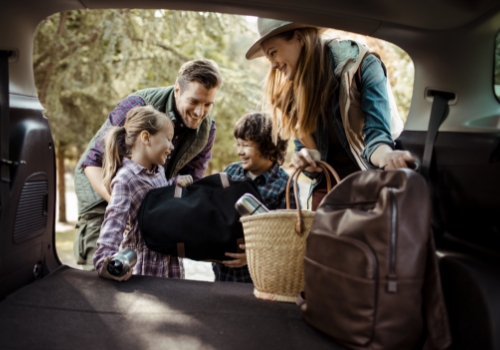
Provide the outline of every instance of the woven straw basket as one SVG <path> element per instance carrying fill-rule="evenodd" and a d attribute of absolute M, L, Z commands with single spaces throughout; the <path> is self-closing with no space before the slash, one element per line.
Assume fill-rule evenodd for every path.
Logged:
<path fill-rule="evenodd" d="M 254 295 L 258 298 L 286 302 L 295 302 L 297 296 L 304 287 L 304 259 L 306 244 L 306 239 L 314 218 L 315 212 L 308 210 L 301 210 L 299 206 L 296 211 L 290 209 L 290 183 L 295 177 L 294 186 L 294 192 L 297 204 L 299 204 L 297 185 L 297 181 L 302 169 L 297 169 L 289 179 L 286 190 L 286 210 L 277 210 L 266 213 L 257 214 L 241 217 L 245 239 L 247 261 L 251 277 L 254 284 Z M 324 162 L 317 162 L 326 174 L 330 172 L 338 183 L 340 179 L 334 169 Z M 331 177 L 326 175 L 328 191 L 331 189 Z"/>

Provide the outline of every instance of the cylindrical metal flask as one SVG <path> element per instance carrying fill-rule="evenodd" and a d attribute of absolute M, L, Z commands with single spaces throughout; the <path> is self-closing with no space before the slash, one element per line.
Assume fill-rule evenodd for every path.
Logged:
<path fill-rule="evenodd" d="M 130 249 L 131 248 L 127 248 L 117 253 L 112 256 L 108 263 L 107 269 L 110 274 L 119 277 L 125 275 L 128 271 L 134 267 L 137 261 L 137 256 L 134 250 Z"/>
<path fill-rule="evenodd" d="M 251 194 L 247 193 L 238 199 L 235 205 L 235 210 L 242 216 L 251 215 L 257 213 L 264 213 L 270 211 L 260 201 Z"/>

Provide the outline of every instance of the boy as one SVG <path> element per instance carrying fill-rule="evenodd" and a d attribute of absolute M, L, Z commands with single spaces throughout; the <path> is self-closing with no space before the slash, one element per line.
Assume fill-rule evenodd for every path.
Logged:
<path fill-rule="evenodd" d="M 289 176 L 280 166 L 284 160 L 288 142 L 279 138 L 275 145 L 272 140 L 272 120 L 267 116 L 260 113 L 248 113 L 238 120 L 234 128 L 234 136 L 236 140 L 236 147 L 240 162 L 230 164 L 224 171 L 230 175 L 233 180 L 241 180 L 245 178 L 251 178 L 256 184 L 262 197 L 264 204 L 269 210 L 286 209 L 286 201 L 285 196 L 286 186 Z M 252 283 L 247 265 L 245 253 L 225 253 L 234 260 L 227 260 L 220 263 L 212 263 L 216 281 L 222 281 Z M 296 208 L 295 200 L 292 187 L 290 204 L 292 209 Z M 239 247 L 244 250 L 244 244 Z"/>

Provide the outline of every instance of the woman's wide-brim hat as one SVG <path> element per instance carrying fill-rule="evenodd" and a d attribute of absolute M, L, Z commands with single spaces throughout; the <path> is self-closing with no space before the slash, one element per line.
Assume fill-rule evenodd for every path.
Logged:
<path fill-rule="evenodd" d="M 260 57 L 264 55 L 261 48 L 261 43 L 271 37 L 284 32 L 296 29 L 303 28 L 317 28 L 321 34 L 323 32 L 327 29 L 311 25 L 303 24 L 272 19 L 262 18 L 258 18 L 257 24 L 260 37 L 249 49 L 246 54 L 246 59 L 251 60 Z"/>

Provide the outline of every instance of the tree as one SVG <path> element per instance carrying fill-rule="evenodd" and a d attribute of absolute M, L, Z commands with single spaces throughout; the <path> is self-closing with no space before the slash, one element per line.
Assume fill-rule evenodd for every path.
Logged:
<path fill-rule="evenodd" d="M 261 94 L 261 83 L 270 64 L 261 60 L 247 61 L 244 57 L 245 52 L 258 36 L 254 24 L 250 24 L 244 17 L 211 13 L 159 10 L 122 9 L 118 10 L 81 10 L 64 12 L 49 17 L 40 24 L 35 35 L 34 46 L 34 71 L 39 97 L 50 123 L 56 148 L 60 198 L 59 219 L 65 221 L 64 163 L 66 158 L 78 159 L 89 141 L 105 120 L 108 114 L 122 98 L 137 90 L 149 87 L 173 85 L 179 68 L 186 61 L 198 58 L 209 58 L 217 62 L 221 68 L 224 82 L 217 97 L 216 104 L 212 113 L 217 125 L 216 142 L 212 151 L 213 157 L 209 164 L 208 173 L 219 171 L 238 158 L 233 147 L 233 128 L 235 121 L 245 113 L 260 108 Z M 371 38 L 338 31 L 330 31 L 330 37 L 351 38 L 366 42 L 370 48 L 380 54 L 387 66 L 394 94 L 404 121 L 409 110 L 413 81 L 413 66 L 408 56 L 401 50 L 393 45 Z"/>
<path fill-rule="evenodd" d="M 225 51 L 229 48 L 230 34 L 246 32 L 246 21 L 240 17 L 212 13 L 154 10 L 132 10 L 69 11 L 51 16 L 40 24 L 35 36 L 34 55 L 34 71 L 39 97 L 50 123 L 55 143 L 58 162 L 60 209 L 60 220 L 65 220 L 64 201 L 64 161 L 69 151 L 75 148 L 81 152 L 119 100 L 136 90 L 148 87 L 173 85 L 179 68 L 187 60 L 204 57 L 215 60 L 221 67 L 225 82 L 219 94 L 215 113 L 218 129 L 217 144 L 213 151 L 215 156 L 209 167 L 218 170 L 234 156 L 228 152 L 226 131 L 231 129 L 235 119 L 255 103 L 259 84 L 249 79 L 250 73 L 228 58 Z"/>

